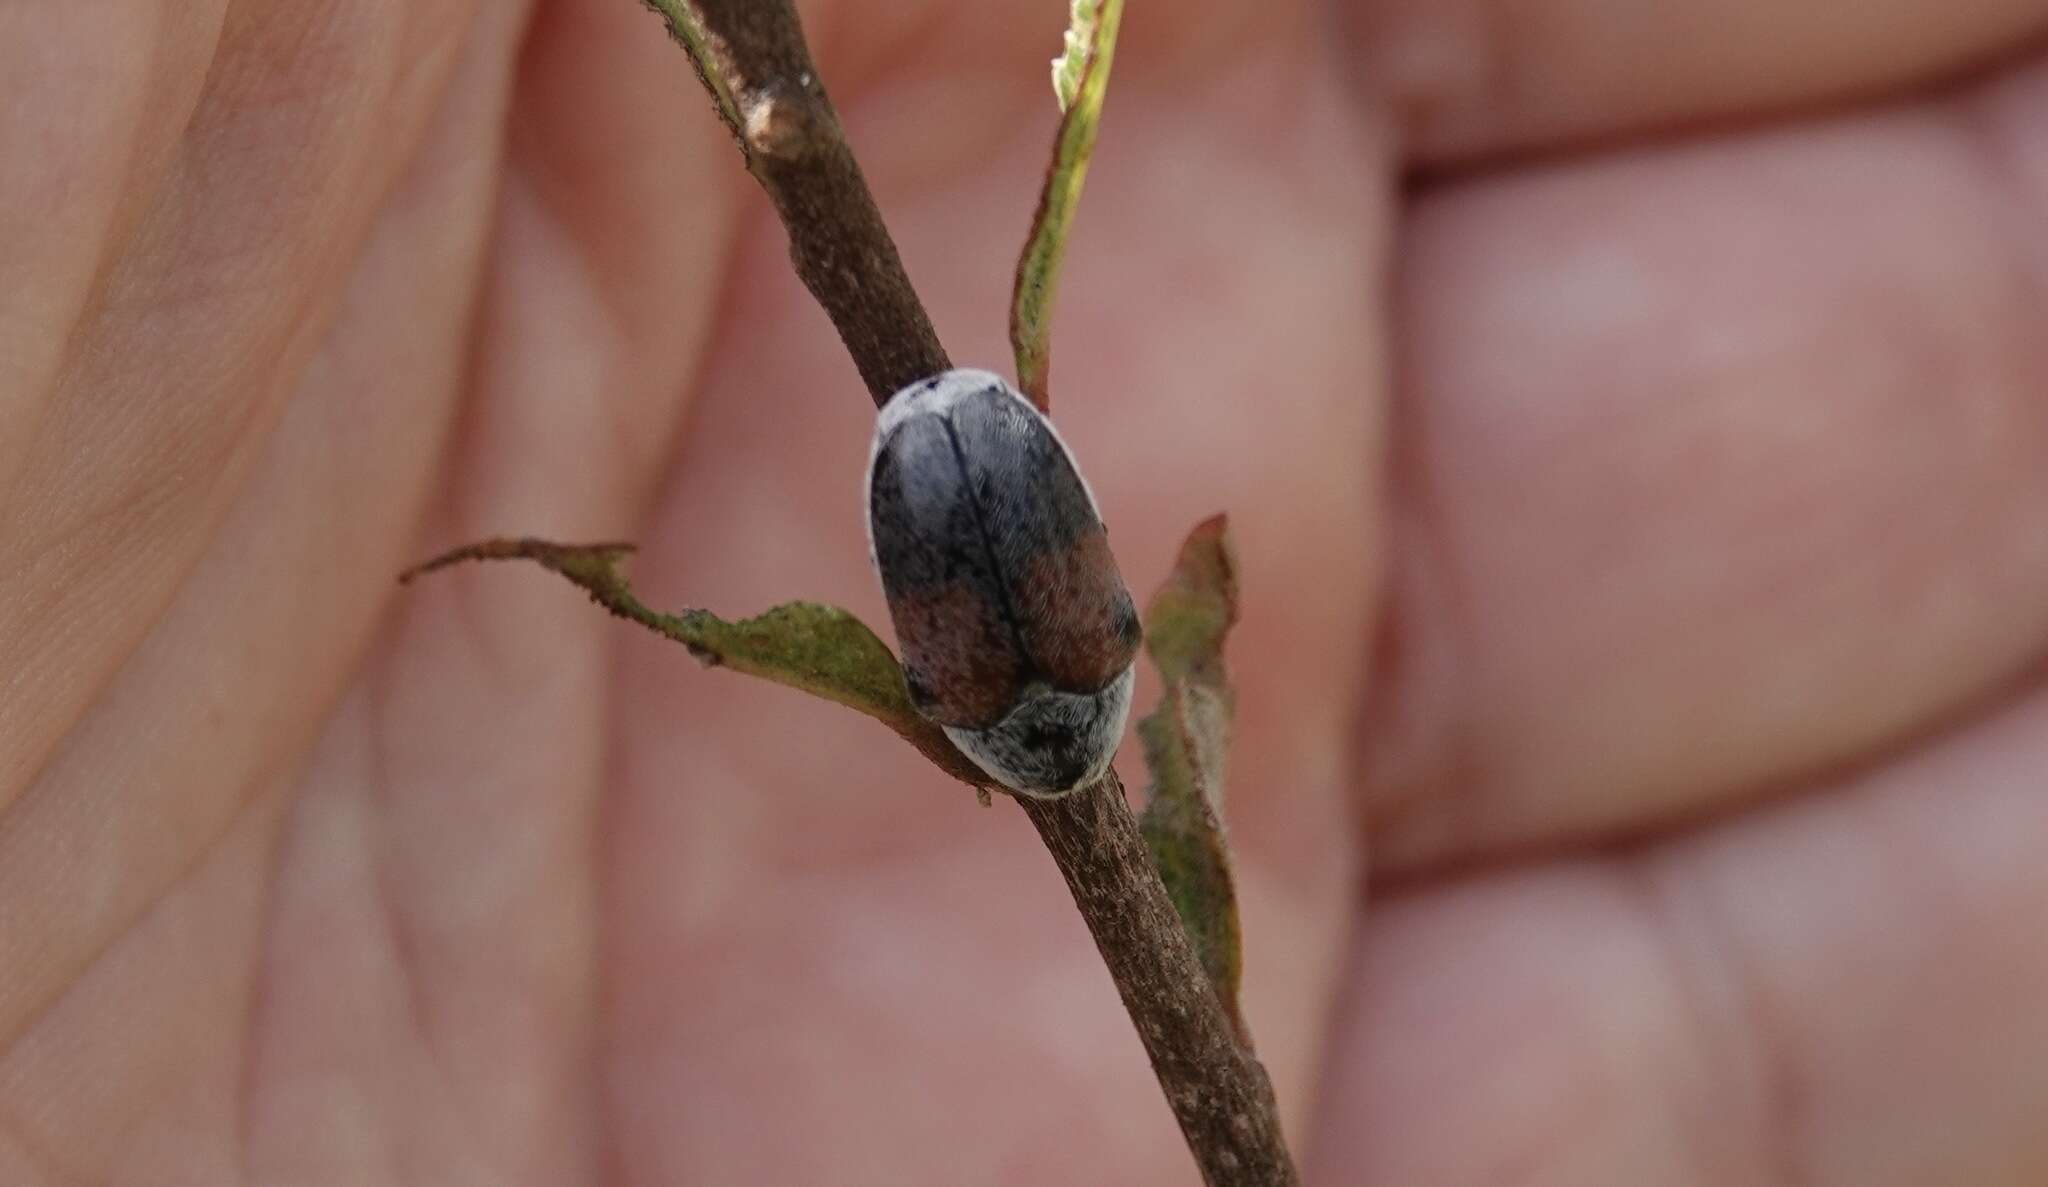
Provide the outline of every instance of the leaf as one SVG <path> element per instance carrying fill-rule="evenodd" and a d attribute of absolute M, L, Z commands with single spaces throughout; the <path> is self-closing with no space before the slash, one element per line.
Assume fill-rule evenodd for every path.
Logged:
<path fill-rule="evenodd" d="M 1219 515 L 1197 526 L 1184 543 L 1175 570 L 1149 603 L 1146 628 L 1147 650 L 1160 673 L 1163 687 L 1160 705 L 1137 726 L 1153 781 L 1139 825 L 1192 943 L 1241 1041 L 1250 1043 L 1238 1004 L 1242 967 L 1240 927 L 1222 813 L 1234 699 L 1222 658 L 1222 646 L 1238 615 L 1235 564 L 1227 536 L 1227 519 Z"/>
<path fill-rule="evenodd" d="M 1050 313 L 1065 247 L 1097 134 L 1123 8 L 1122 0 L 1073 0 L 1064 53 L 1053 64 L 1053 86 L 1063 114 L 1033 222 L 1017 267 L 1010 326 L 1019 387 L 1042 411 L 1049 408 Z"/>
<path fill-rule="evenodd" d="M 402 574 L 401 583 L 458 563 L 488 560 L 531 560 L 565 577 L 608 612 L 681 643 L 705 665 L 725 667 L 808 693 L 862 712 L 894 730 L 949 775 L 983 790 L 989 778 L 959 752 L 939 727 L 919 715 L 911 704 L 900 666 L 886 645 L 855 616 L 837 607 L 799 602 L 782 605 L 754 617 L 730 622 L 698 608 L 672 614 L 653 611 L 638 600 L 620 567 L 635 548 L 627 543 L 567 545 L 529 538 L 487 540 L 452 550 Z"/>

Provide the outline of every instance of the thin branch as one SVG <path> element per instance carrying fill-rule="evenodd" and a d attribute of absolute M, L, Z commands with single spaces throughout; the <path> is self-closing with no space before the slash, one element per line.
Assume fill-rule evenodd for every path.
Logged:
<path fill-rule="evenodd" d="M 1248 1046 L 1241 1043 L 1189 941 L 1127 805 L 1121 781 L 1113 771 L 1096 783 L 1054 801 L 1017 798 L 1060 868 L 1144 1044 L 1157 1078 L 1209 1187 L 1291 1187 L 1299 1181 L 1284 1142 L 1270 1079 Z"/>
<path fill-rule="evenodd" d="M 870 195 L 813 65 L 790 0 L 647 0 L 658 11 L 695 15 L 690 37 L 670 21 L 722 110 L 729 95 L 748 168 L 765 188 L 789 234 L 792 264 L 831 317 L 878 405 L 901 387 L 951 367 Z M 1241 1043 L 1194 951 L 1129 810 L 1119 778 L 1112 772 L 1097 783 L 1054 801 L 1018 798 L 1059 867 L 1110 971 L 1206 1183 L 1213 1187 L 1292 1187 L 1299 1182 L 1284 1145 L 1269 1077 L 1246 1044 Z"/>
<path fill-rule="evenodd" d="M 878 407 L 902 387 L 951 368 L 950 362 L 910 282 L 813 64 L 793 4 L 778 0 L 644 0 L 664 17 L 691 57 L 721 113 L 738 136 L 747 167 L 765 190 L 787 231 L 794 270 L 831 319 Z"/>

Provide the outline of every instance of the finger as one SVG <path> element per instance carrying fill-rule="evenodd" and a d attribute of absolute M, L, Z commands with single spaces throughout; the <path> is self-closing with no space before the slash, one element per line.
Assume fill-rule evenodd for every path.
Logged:
<path fill-rule="evenodd" d="M 1426 889 L 1382 903 L 1365 935 L 1312 1160 L 1337 1184 L 1700 1184 L 1795 1182 L 1821 1187 L 2039 1183 L 2048 1172 L 2048 1133 L 2038 1123 L 2048 1096 L 2048 935 L 2039 926 L 2039 904 L 2048 900 L 2048 822 L 2038 774 L 2048 760 L 2048 696 L 2040 696 L 1920 756 L 1813 798 L 1764 810 L 1640 856 L 1578 861 Z"/>
<path fill-rule="evenodd" d="M 2039 395 L 2048 373 L 2039 319 L 2048 263 L 2048 74 L 2039 66 L 1967 98 L 1772 135 L 1526 174 L 1423 196 L 1404 274 L 1407 380 L 1397 422 L 1399 540 L 1368 779 L 1388 871 L 1498 850 L 1634 833 L 1759 793 L 1788 775 L 1851 759 L 1910 735 L 2005 685 L 2048 647 L 2048 442 Z"/>
<path fill-rule="evenodd" d="M 1182 1181 L 1188 1158 L 1114 990 L 1048 859 L 1007 802 L 987 811 L 872 723 L 779 690 L 698 670 L 670 649 L 630 648 L 619 699 L 625 760 L 611 825 L 614 1095 L 649 1103 L 628 1113 L 617 1139 L 626 1175 L 678 1181 Z M 1385 198 L 1367 170 L 1385 145 L 1345 124 L 1331 89 L 1290 45 L 1274 45 L 1196 88 L 1147 83 L 1147 69 L 1120 72 L 1064 286 L 1053 376 L 1055 413 L 1101 498 L 1127 578 L 1142 596 L 1159 578 L 1194 520 L 1228 507 L 1243 556 L 1245 623 L 1231 645 L 1243 706 L 1231 813 L 1246 905 L 1248 1014 L 1289 1111 L 1305 1104 L 1334 952 L 1354 898 L 1352 848 L 1342 829 L 1352 710 L 1371 580 L 1368 506 L 1379 384 L 1371 288 Z M 873 422 L 855 375 L 782 260 L 778 229 L 751 238 L 729 301 L 735 334 L 720 354 L 640 574 L 659 601 L 743 614 L 798 595 L 842 603 L 884 622 L 863 545 L 858 483 Z M 1038 134 L 1010 138 L 981 122 L 982 154 L 868 170 L 941 332 L 961 365 L 1001 365 L 1009 282 L 1047 144 Z M 950 109 L 850 100 L 840 93 L 856 143 L 964 144 Z M 1026 44 L 999 71 L 1039 89 L 1038 53 Z M 1306 506 L 1337 545 L 1298 530 Z"/>
<path fill-rule="evenodd" d="M 1340 7 L 1360 89 L 1407 112 L 1411 147 L 1423 162 L 1447 162 L 1716 118 L 1774 112 L 1877 95 L 1986 64 L 2048 33 L 2048 5 L 2038 0 L 1899 0 L 1875 5 L 1852 0 L 1790 5 L 1763 0 L 1724 0 L 1708 5 L 1618 4 L 1578 0 L 1456 0 L 1352 0 Z"/>
<path fill-rule="evenodd" d="M 0 514 L 0 600 L 13 609 L 0 630 L 0 805 L 12 799 L 48 758 L 59 738 L 148 629 L 205 547 L 333 311 L 373 211 L 417 141 L 460 45 L 467 0 L 406 5 L 356 0 L 325 6 L 231 5 L 178 150 L 125 247 L 109 260 L 63 350 L 64 365 L 45 390 L 32 390 L 34 437 Z"/>

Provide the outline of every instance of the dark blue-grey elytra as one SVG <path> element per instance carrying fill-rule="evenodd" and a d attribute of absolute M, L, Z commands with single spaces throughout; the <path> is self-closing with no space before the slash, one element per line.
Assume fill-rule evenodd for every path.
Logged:
<path fill-rule="evenodd" d="M 900 390 L 880 410 L 867 474 L 866 499 L 872 556 L 891 612 L 913 704 L 995 781 L 1022 794 L 1046 798 L 1062 794 L 1101 776 L 1116 748 L 1128 716 L 1140 629 L 1134 604 L 1118 572 L 1095 501 L 1051 423 L 1001 376 L 979 370 L 952 370 Z"/>

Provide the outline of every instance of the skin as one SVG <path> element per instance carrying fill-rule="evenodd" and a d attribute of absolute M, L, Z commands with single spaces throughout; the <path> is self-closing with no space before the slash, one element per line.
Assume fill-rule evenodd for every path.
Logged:
<path fill-rule="evenodd" d="M 401 592 L 392 576 L 436 548 L 496 532 L 641 540 L 648 600 L 744 612 L 803 595 L 885 619 L 864 555 L 856 490 L 873 413 L 676 51 L 628 0 L 0 3 L 0 1180 L 7 1183 L 1190 1183 L 1193 1173 L 1088 939 L 1013 806 L 985 811 L 870 722 L 691 662 L 537 572 L 475 568 Z M 1231 811 L 1249 936 L 1247 1006 L 1309 1178 L 1324 1184 L 2012 1185 L 2048 1180 L 2048 691 L 2048 57 L 2048 5 L 2020 0 L 1614 5 L 1581 0 L 1369 0 L 1339 9 L 1135 5 L 1061 307 L 1053 407 L 1093 481 L 1133 590 L 1154 587 L 1188 524 L 1228 507 L 1242 551 L 1246 621 L 1232 645 L 1243 705 Z M 902 3 L 808 9 L 819 58 L 942 334 L 962 364 L 1001 363 L 1004 301 L 1052 122 L 1043 77 L 1056 5 Z"/>

